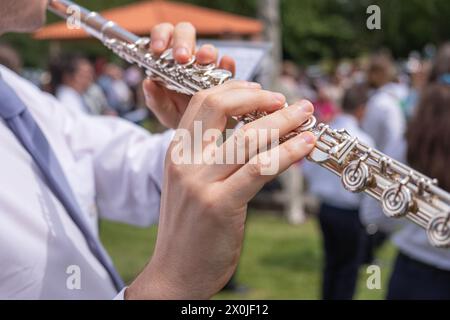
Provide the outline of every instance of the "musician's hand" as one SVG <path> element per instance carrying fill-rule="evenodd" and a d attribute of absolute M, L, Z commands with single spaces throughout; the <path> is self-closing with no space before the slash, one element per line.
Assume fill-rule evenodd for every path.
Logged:
<path fill-rule="evenodd" d="M 271 152 L 264 152 L 260 149 L 246 152 L 246 164 L 232 163 L 223 164 L 198 162 L 193 164 L 176 162 L 174 156 L 182 154 L 193 161 L 196 155 L 202 157 L 197 148 L 179 150 L 183 140 L 178 141 L 176 136 L 170 147 L 166 160 L 164 185 L 161 202 L 161 210 L 157 241 L 153 257 L 145 269 L 126 291 L 126 298 L 159 299 L 203 299 L 211 297 L 225 285 L 233 273 L 239 260 L 243 239 L 247 208 L 247 204 L 262 187 L 267 182 L 310 153 L 315 143 L 315 138 L 312 133 L 306 132 L 280 145 L 273 148 Z M 201 121 L 203 130 L 215 128 L 219 134 L 225 128 L 228 117 L 245 114 L 256 109 L 267 111 L 270 115 L 248 124 L 238 130 L 221 145 L 212 140 L 200 142 L 201 153 L 209 150 L 212 154 L 219 155 L 228 150 L 246 147 L 246 143 L 239 143 L 239 139 L 252 131 L 262 135 L 252 136 L 268 143 L 279 139 L 261 133 L 260 129 L 278 129 L 281 137 L 297 127 L 312 115 L 313 107 L 307 100 L 282 109 L 286 99 L 281 95 L 261 90 L 260 85 L 237 81 L 231 81 L 219 86 L 199 93 L 193 97 L 180 123 L 179 135 L 182 131 L 197 139 L 202 137 L 194 137 L 194 122 Z M 270 173 L 263 168 L 273 168 Z"/>
<path fill-rule="evenodd" d="M 198 62 L 204 65 L 212 63 L 217 63 L 218 57 L 218 51 L 213 45 L 203 45 L 196 53 L 196 33 L 194 27 L 189 23 L 181 23 L 176 26 L 166 23 L 154 27 L 151 33 L 151 51 L 155 54 L 159 55 L 169 48 L 173 48 L 174 57 L 176 61 L 182 64 L 188 62 L 194 54 Z M 166 89 L 156 82 L 146 79 L 143 85 L 147 105 L 156 116 L 162 124 L 169 128 L 177 128 L 180 120 L 189 102 L 191 97 L 173 92 Z M 219 63 L 219 68 L 226 69 L 234 73 L 235 63 L 231 57 L 224 56 Z"/>

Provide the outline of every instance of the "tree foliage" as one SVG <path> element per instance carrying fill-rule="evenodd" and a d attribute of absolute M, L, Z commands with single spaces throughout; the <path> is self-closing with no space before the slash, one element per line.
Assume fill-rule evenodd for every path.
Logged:
<path fill-rule="evenodd" d="M 450 1 L 446 0 L 281 0 L 282 33 L 284 52 L 287 57 L 301 63 L 308 63 L 322 59 L 335 59 L 345 57 L 353 57 L 381 47 L 389 48 L 395 56 L 405 56 L 412 50 L 421 50 L 426 44 L 431 43 L 437 44 L 450 39 Z M 253 17 L 257 16 L 259 0 L 178 0 L 216 9 Z M 6 37 L 24 53 L 26 63 L 30 65 L 42 64 L 47 48 L 46 44 L 33 42 L 26 36 L 19 36 L 15 35 Z M 77 2 L 93 10 L 99 10 L 135 2 L 131 0 L 78 0 Z M 368 6 L 374 4 L 381 7 L 381 30 L 368 30 L 366 26 L 368 15 L 366 11 Z M 102 49 L 96 48 L 90 43 L 80 45 L 90 52 L 103 52 Z M 69 44 L 67 48 L 72 48 L 74 44 Z M 50 21 L 57 20 L 51 16 Z"/>

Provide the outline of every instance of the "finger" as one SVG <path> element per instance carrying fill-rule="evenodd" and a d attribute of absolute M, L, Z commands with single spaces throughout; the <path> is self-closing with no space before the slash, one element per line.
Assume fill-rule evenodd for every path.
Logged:
<path fill-rule="evenodd" d="M 219 64 L 219 68 L 227 70 L 231 72 L 232 72 L 233 75 L 235 75 L 236 65 L 236 63 L 234 59 L 228 56 L 223 56 Z"/>
<path fill-rule="evenodd" d="M 168 117 L 176 117 L 176 110 L 174 110 L 172 104 L 168 103 L 166 89 L 156 82 L 149 79 L 146 79 L 143 83 L 143 88 L 145 100 L 147 106 L 164 125 L 170 127 L 169 123 L 166 121 Z"/>
<path fill-rule="evenodd" d="M 253 158 L 245 165 L 224 181 L 230 191 L 235 193 L 235 198 L 237 203 L 243 205 L 247 204 L 261 189 L 265 184 L 287 169 L 293 164 L 299 161 L 309 154 L 314 147 L 316 139 L 312 133 L 305 132 L 300 135 L 293 138 L 271 150 L 265 152 L 258 155 Z"/>
<path fill-rule="evenodd" d="M 191 23 L 185 22 L 180 22 L 175 28 L 173 36 L 173 47 L 174 57 L 177 62 L 183 64 L 189 62 L 195 50 L 196 38 L 196 34 L 195 29 Z"/>
<path fill-rule="evenodd" d="M 218 50 L 214 46 L 209 44 L 206 44 L 201 46 L 196 55 L 196 59 L 198 63 L 202 65 L 206 65 L 214 63 L 216 63 L 218 59 Z"/>
<path fill-rule="evenodd" d="M 173 35 L 174 29 L 173 25 L 168 23 L 164 23 L 156 26 L 152 29 L 151 36 L 151 43 L 150 47 L 152 52 L 157 55 L 159 55 L 165 51 L 169 46 Z"/>
<path fill-rule="evenodd" d="M 239 89 L 224 90 L 218 93 L 213 93 L 206 97 L 200 110 L 196 120 L 202 121 L 205 129 L 213 128 L 223 130 L 228 117 L 239 116 L 255 111 L 273 112 L 283 107 L 286 101 L 285 97 L 281 94 L 264 90 L 257 90 L 246 88 L 237 88 Z"/>
<path fill-rule="evenodd" d="M 209 96 L 213 94 L 217 94 L 234 89 L 246 89 L 259 90 L 261 89 L 261 85 L 257 83 L 244 81 L 240 80 L 230 80 L 221 85 L 213 87 L 209 89 L 203 90 L 199 92 L 193 96 L 190 102 L 189 108 L 189 112 L 185 114 L 180 124 L 180 128 L 190 128 L 193 122 L 198 115 L 199 108 L 202 108 L 205 99 Z"/>
<path fill-rule="evenodd" d="M 150 79 L 146 79 L 143 83 L 144 95 L 146 102 L 147 105 L 153 109 L 153 107 L 164 102 L 166 96 L 162 86 L 154 81 Z"/>
<path fill-rule="evenodd" d="M 238 169 L 244 162 L 253 157 L 259 152 L 267 150 L 270 145 L 274 143 L 278 143 L 279 139 L 297 128 L 307 120 L 313 113 L 314 109 L 312 104 L 308 100 L 304 100 L 254 121 L 236 130 L 222 145 L 217 148 L 216 154 L 222 155 L 225 160 L 227 154 L 232 154 L 236 161 L 223 167 L 216 172 L 219 179 L 227 176 Z"/>
<path fill-rule="evenodd" d="M 282 137 L 300 126 L 313 114 L 314 110 L 312 103 L 306 100 L 302 100 L 292 105 L 265 116 L 243 126 L 240 130 L 247 131 L 252 130 L 256 131 L 264 129 L 271 130 L 279 130 L 279 137 Z M 268 140 L 267 142 L 272 142 Z"/>

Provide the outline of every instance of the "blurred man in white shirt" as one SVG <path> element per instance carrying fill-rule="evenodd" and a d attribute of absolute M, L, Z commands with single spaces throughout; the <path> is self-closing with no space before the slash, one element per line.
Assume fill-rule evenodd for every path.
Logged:
<path fill-rule="evenodd" d="M 309 183 L 310 192 L 318 197 L 321 203 L 319 219 L 323 236 L 324 254 L 324 264 L 322 294 L 323 300 L 334 300 L 353 299 L 359 267 L 365 257 L 367 235 L 359 219 L 359 208 L 364 195 L 352 193 L 346 190 L 337 176 L 326 169 L 310 163 L 305 163 L 304 173 Z M 375 146 L 373 140 L 359 128 L 359 123 L 363 117 L 368 97 L 368 90 L 366 86 L 359 84 L 351 88 L 345 93 L 342 105 L 342 112 L 329 126 L 338 129 L 345 128 L 353 137 L 357 137 L 360 141 L 371 147 Z"/>
<path fill-rule="evenodd" d="M 375 90 L 367 105 L 367 109 L 362 122 L 362 129 L 374 139 L 376 148 L 382 152 L 386 152 L 387 147 L 391 141 L 398 141 L 403 137 L 406 127 L 406 120 L 402 108 L 402 104 L 407 97 L 408 93 L 407 89 L 400 84 L 394 82 L 396 74 L 396 68 L 391 58 L 386 54 L 379 54 L 373 56 L 370 63 L 367 78 L 369 85 Z"/>
<path fill-rule="evenodd" d="M 0 298 L 51 299 L 110 299 L 122 289 L 120 297 L 131 299 L 203 299 L 211 297 L 221 289 L 233 274 L 240 256 L 248 201 L 271 179 L 308 154 L 316 143 L 312 133 L 304 133 L 277 147 L 279 167 L 272 176 L 263 175 L 261 160 L 265 155 L 258 152 L 248 155 L 256 160 L 252 163 L 230 165 L 178 164 L 165 152 L 174 148 L 174 143 L 170 144 L 171 134 L 153 135 L 119 119 L 87 116 L 79 112 L 70 112 L 55 99 L 5 68 L 0 67 L 0 179 L 3 185 L 0 192 Z M 160 84 L 147 80 L 144 85 L 148 105 L 167 127 L 184 129 L 193 135 L 194 121 L 202 121 L 203 126 L 224 131 L 229 116 L 237 116 L 256 110 L 274 113 L 246 126 L 241 130 L 253 130 L 270 127 L 279 129 L 282 136 L 313 115 L 313 107 L 307 100 L 282 109 L 286 99 L 279 94 L 262 90 L 258 84 L 234 81 L 199 93 L 192 98 L 163 89 Z M 125 289 L 105 252 L 101 250 L 97 227 L 99 216 L 145 226 L 159 219 L 158 237 L 153 256 L 138 277 Z M 152 31 L 151 51 L 158 56 L 172 45 L 176 62 L 184 64 L 195 54 L 201 65 L 216 62 L 217 53 L 214 47 L 206 45 L 195 53 L 195 30 L 189 23 L 180 23 L 175 27 L 167 23 L 156 26 Z M 3 0 L 0 9 L 0 33 L 33 31 L 44 23 L 48 0 Z M 224 57 L 219 64 L 219 68 L 234 69 L 234 60 Z M 80 270 L 80 286 L 70 286 L 70 275 Z M 229 142 L 231 148 L 238 147 L 233 136 Z"/>
<path fill-rule="evenodd" d="M 52 80 L 52 84 L 56 98 L 72 112 L 79 112 L 87 114 L 91 114 L 91 111 L 88 105 L 84 99 L 84 96 L 94 81 L 94 69 L 90 61 L 80 54 L 64 54 L 51 63 L 50 67 Z"/>

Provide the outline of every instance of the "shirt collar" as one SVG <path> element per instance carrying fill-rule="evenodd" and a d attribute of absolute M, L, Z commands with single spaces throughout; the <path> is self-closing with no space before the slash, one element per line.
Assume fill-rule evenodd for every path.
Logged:
<path fill-rule="evenodd" d="M 22 101 L 17 95 L 16 93 L 5 80 L 2 76 L 1 67 L 0 70 L 0 118 L 7 119 L 13 118 L 23 112 L 26 108 L 25 104 Z"/>

